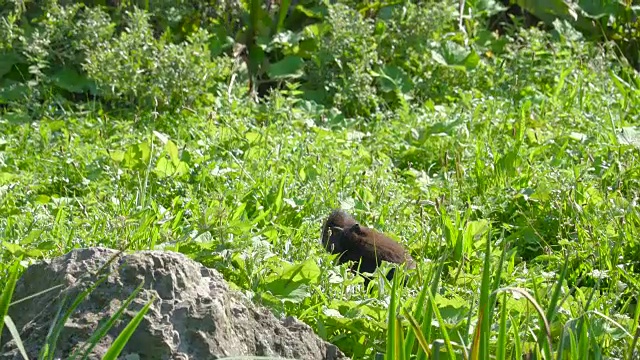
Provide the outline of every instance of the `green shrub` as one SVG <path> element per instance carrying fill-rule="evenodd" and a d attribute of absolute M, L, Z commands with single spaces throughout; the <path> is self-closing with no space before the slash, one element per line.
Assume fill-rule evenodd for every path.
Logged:
<path fill-rule="evenodd" d="M 86 57 L 87 50 L 110 38 L 113 33 L 113 27 L 107 15 L 98 9 L 85 8 L 80 4 L 62 7 L 53 2 L 43 11 L 42 15 L 34 19 L 29 26 L 25 26 L 26 19 L 18 17 L 19 11 L 7 17 L 8 21 L 2 22 L 1 32 L 6 35 L 0 45 L 0 53 L 2 57 L 0 64 L 0 103 L 10 104 L 15 107 L 27 107 L 32 110 L 46 107 L 47 101 L 55 98 L 60 93 L 81 93 L 92 90 L 92 83 L 81 74 L 81 65 Z"/>
<path fill-rule="evenodd" d="M 229 74 L 230 68 L 228 59 L 222 57 L 212 62 L 208 46 L 209 36 L 205 30 L 199 30 L 190 35 L 187 42 L 180 44 L 170 44 L 162 39 L 154 40 L 149 22 L 149 15 L 139 9 L 128 13 L 128 26 L 120 36 L 100 44 L 88 54 L 87 60 L 83 67 L 89 77 L 96 82 L 99 93 L 108 101 L 113 101 L 148 109 L 168 108 L 175 109 L 181 106 L 188 106 L 201 99 L 223 78 Z"/>
<path fill-rule="evenodd" d="M 0 44 L 0 54 L 4 54 L 0 66 L 0 103 L 10 104 L 13 108 L 46 109 L 51 102 L 60 103 L 62 95 L 71 100 L 78 100 L 77 95 L 90 93 L 113 105 L 152 109 L 177 108 L 191 105 L 199 99 L 204 99 L 220 80 L 226 78 L 230 71 L 230 60 L 222 57 L 212 61 L 209 47 L 210 35 L 204 30 L 196 30 L 181 44 L 172 44 L 163 38 L 156 40 L 149 22 L 149 15 L 141 10 L 126 13 L 122 33 L 116 34 L 115 25 L 107 14 L 98 8 L 88 8 L 81 4 L 63 6 L 53 3 L 43 10 L 43 15 L 34 19 L 32 27 L 24 27 L 21 21 L 7 21 L 2 23 L 2 32 L 7 35 Z"/>
<path fill-rule="evenodd" d="M 314 100 L 324 104 L 331 105 L 339 109 L 347 116 L 368 115 L 377 108 L 376 91 L 371 73 L 378 61 L 376 40 L 373 36 L 373 25 L 371 21 L 362 18 L 359 13 L 341 4 L 337 4 L 329 7 L 328 15 L 326 19 L 326 31 L 317 37 L 318 50 L 307 73 L 306 95 Z"/>
<path fill-rule="evenodd" d="M 455 34 L 456 14 L 457 2 L 437 2 L 428 7 L 418 5 L 410 3 L 402 7 L 397 7 L 390 13 L 389 18 L 385 23 L 384 33 L 379 36 L 379 54 L 385 64 L 398 67 L 408 75 L 414 87 L 414 96 L 423 99 L 443 99 L 447 96 L 453 94 L 456 88 L 469 82 L 469 78 L 466 73 L 458 69 L 450 69 L 442 66 L 433 60 L 433 52 L 438 52 L 443 42 L 447 40 L 452 40 L 454 36 L 459 39 Z"/>

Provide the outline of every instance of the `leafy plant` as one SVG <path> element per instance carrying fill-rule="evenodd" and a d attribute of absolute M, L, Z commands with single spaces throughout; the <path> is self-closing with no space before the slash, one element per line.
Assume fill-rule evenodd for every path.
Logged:
<path fill-rule="evenodd" d="M 609 49 L 598 46 L 576 31 L 570 18 L 543 31 L 535 28 L 496 33 L 484 28 L 484 18 L 496 9 L 491 3 L 449 1 L 433 3 L 343 2 L 336 4 L 305 0 L 292 4 L 238 3 L 225 15 L 203 2 L 200 14 L 192 14 L 197 5 L 164 3 L 141 10 L 129 2 L 115 10 L 53 4 L 49 16 L 15 6 L 3 13 L 0 64 L 3 99 L 0 123 L 0 278 L 7 281 L 18 258 L 24 266 L 80 246 L 117 246 L 118 239 L 128 239 L 132 248 L 176 250 L 220 271 L 233 286 L 279 314 L 295 315 L 354 358 L 391 357 L 521 358 L 526 355 L 571 359 L 600 356 L 632 359 L 637 346 L 638 244 L 638 150 L 635 125 L 638 117 L 637 74 Z M 317 245 L 322 218 L 335 206 L 353 212 L 360 221 L 405 242 L 420 265 L 404 287 L 384 281 L 385 264 L 368 288 Z M 245 92 L 249 78 L 277 89 L 255 103 Z M 239 60 L 230 53 L 239 43 L 252 45 L 255 57 Z M 90 103 L 74 97 L 89 92 Z M 246 38 L 250 23 L 256 32 Z"/>

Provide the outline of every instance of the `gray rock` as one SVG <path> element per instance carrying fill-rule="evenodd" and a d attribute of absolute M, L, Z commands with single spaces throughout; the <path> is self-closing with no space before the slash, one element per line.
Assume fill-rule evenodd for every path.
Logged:
<path fill-rule="evenodd" d="M 91 286 L 100 276 L 94 275 L 104 265 L 102 274 L 111 273 L 78 307 L 66 322 L 55 347 L 55 357 L 66 359 L 76 349 L 84 345 L 100 324 L 116 312 L 139 284 L 143 282 L 143 289 L 111 329 L 92 351 L 90 359 L 101 359 L 113 341 L 137 312 L 155 295 L 156 300 L 120 355 L 120 359 L 215 359 L 228 356 L 267 356 L 297 359 L 348 359 L 336 347 L 320 339 L 309 326 L 291 318 L 279 320 L 267 309 L 254 306 L 239 292 L 231 291 L 220 274 L 178 253 L 159 251 L 145 251 L 128 254 L 122 254 L 109 263 L 118 251 L 102 248 L 77 249 L 61 257 L 30 266 L 18 282 L 12 299 L 16 301 L 58 285 L 63 286 L 10 306 L 9 314 L 17 328 L 30 358 L 36 358 L 43 344 L 63 297 L 67 295 L 67 308 L 78 294 Z M 15 343 L 5 326 L 0 342 L 0 359 L 21 359 Z"/>

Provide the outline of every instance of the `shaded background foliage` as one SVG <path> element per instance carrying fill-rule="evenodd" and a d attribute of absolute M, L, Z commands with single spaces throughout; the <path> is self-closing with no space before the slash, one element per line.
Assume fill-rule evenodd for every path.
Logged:
<path fill-rule="evenodd" d="M 406 97 L 431 100 L 437 103 L 457 100 L 463 97 L 459 85 L 485 93 L 497 86 L 491 79 L 473 73 L 487 71 L 478 61 L 509 54 L 505 46 L 517 46 L 518 25 L 540 25 L 552 36 L 583 36 L 594 41 L 615 40 L 616 50 L 627 58 L 632 66 L 637 65 L 636 6 L 594 2 L 568 4 L 560 0 L 508 2 L 484 1 L 467 2 L 462 13 L 455 2 L 373 2 L 336 4 L 315 0 L 274 2 L 270 1 L 88 1 L 3 1 L 2 42 L 0 68 L 0 102 L 5 107 L 49 107 L 49 100 L 81 102 L 97 98 L 105 106 L 174 109 L 206 100 L 220 82 L 228 82 L 235 70 L 245 70 L 235 84 L 250 80 L 249 88 L 263 98 L 271 88 L 295 87 L 302 97 L 328 108 L 337 108 L 347 117 L 369 115 L 376 109 L 399 107 Z M 547 83 L 554 74 L 532 72 L 530 80 Z M 474 43 L 469 46 L 458 29 L 461 24 L 471 32 Z M 491 31 L 497 28 L 507 36 L 497 37 Z M 472 23 L 467 14 L 474 14 Z"/>

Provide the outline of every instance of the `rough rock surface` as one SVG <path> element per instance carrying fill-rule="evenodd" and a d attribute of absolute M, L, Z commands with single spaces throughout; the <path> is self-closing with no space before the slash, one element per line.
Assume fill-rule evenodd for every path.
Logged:
<path fill-rule="evenodd" d="M 124 312 L 122 317 L 92 351 L 90 359 L 100 359 L 131 318 L 155 295 L 156 299 L 145 317 L 120 355 L 119 359 L 214 359 L 229 356 L 268 356 L 298 359 L 347 359 L 336 347 L 323 341 L 306 325 L 291 318 L 279 320 L 268 310 L 254 306 L 241 293 L 231 291 L 219 272 L 205 267 L 178 253 L 158 251 L 143 251 L 130 254 L 122 254 L 109 263 L 101 274 L 111 273 L 78 307 L 67 321 L 55 347 L 55 357 L 65 359 L 75 350 L 82 346 L 103 322 L 116 312 L 138 285 L 143 282 L 143 289 Z M 30 358 L 36 358 L 43 344 L 64 295 L 68 297 L 67 308 L 77 295 L 93 284 L 99 277 L 94 274 L 118 253 L 114 250 L 100 248 L 76 249 L 61 257 L 28 267 L 18 283 L 12 299 L 18 300 L 58 285 L 63 286 L 11 306 L 9 314 L 16 325 Z M 0 359 L 21 359 L 11 336 L 5 327 L 0 342 Z"/>

